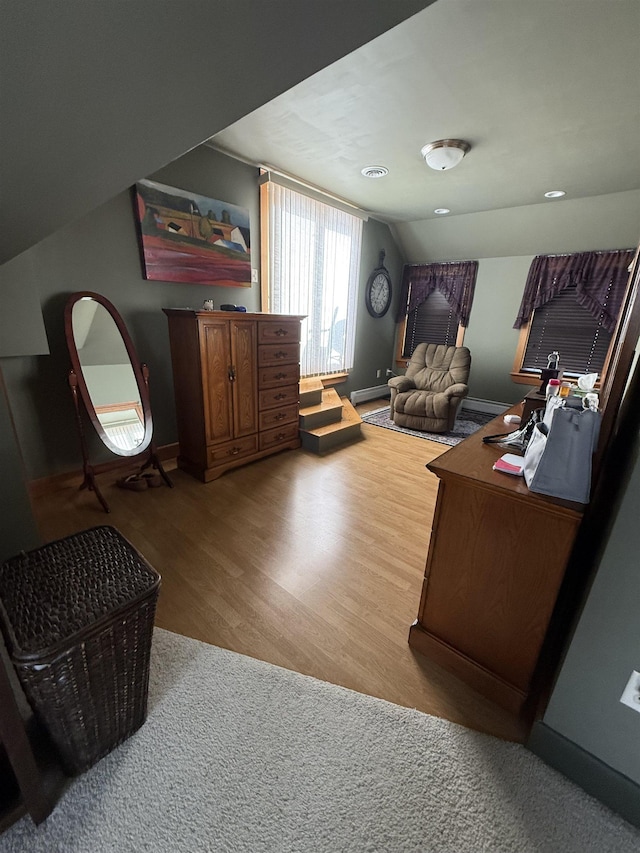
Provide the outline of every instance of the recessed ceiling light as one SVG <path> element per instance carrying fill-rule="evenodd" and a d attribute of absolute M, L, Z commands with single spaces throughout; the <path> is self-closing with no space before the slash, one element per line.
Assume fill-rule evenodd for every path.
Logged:
<path fill-rule="evenodd" d="M 550 198 L 550 199 L 563 197 L 566 194 L 565 191 L 559 190 L 552 190 L 554 191 L 549 191 L 544 193 L 545 198 Z"/>
<path fill-rule="evenodd" d="M 368 178 L 381 178 L 387 175 L 389 171 L 386 167 L 379 165 L 374 165 L 365 167 L 361 171 L 362 175 Z"/>
<path fill-rule="evenodd" d="M 438 215 L 443 215 L 447 214 L 451 212 L 450 209 L 444 208 L 438 208 L 434 210 L 434 213 Z"/>

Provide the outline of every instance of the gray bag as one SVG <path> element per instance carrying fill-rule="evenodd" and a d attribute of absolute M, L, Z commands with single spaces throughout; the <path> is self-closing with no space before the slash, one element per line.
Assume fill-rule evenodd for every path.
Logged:
<path fill-rule="evenodd" d="M 532 491 L 571 501 L 585 504 L 589 502 L 592 467 L 592 457 L 597 445 L 601 416 L 597 411 L 570 408 L 558 408 L 553 412 L 550 427 L 543 423 L 537 423 L 525 453 L 523 472 L 528 487 Z"/>

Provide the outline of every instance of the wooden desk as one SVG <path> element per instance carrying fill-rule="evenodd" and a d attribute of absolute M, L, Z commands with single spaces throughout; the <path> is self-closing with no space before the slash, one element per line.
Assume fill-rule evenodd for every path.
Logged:
<path fill-rule="evenodd" d="M 510 431 L 501 416 L 427 465 L 440 481 L 418 618 L 410 630 L 409 645 L 452 671 L 483 694 L 509 710 L 520 712 L 530 697 L 534 673 L 582 515 L 582 505 L 530 493 L 522 477 L 514 477 L 491 470 L 494 461 L 510 449 L 482 443 L 482 436 Z M 518 414 L 520 406 L 510 410 Z"/>

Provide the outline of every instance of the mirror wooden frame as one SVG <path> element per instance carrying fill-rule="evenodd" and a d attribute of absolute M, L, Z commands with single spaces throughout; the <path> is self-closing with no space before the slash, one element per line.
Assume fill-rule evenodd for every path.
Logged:
<path fill-rule="evenodd" d="M 173 484 L 164 470 L 156 452 L 153 436 L 153 424 L 148 383 L 149 373 L 147 365 L 139 361 L 136 350 L 125 323 L 114 305 L 102 295 L 89 291 L 80 291 L 72 294 L 66 302 L 64 316 L 65 335 L 72 367 L 68 379 L 74 402 L 83 458 L 84 480 L 80 487 L 94 491 L 98 499 L 106 512 L 110 511 L 107 503 L 99 489 L 95 480 L 95 472 L 89 461 L 88 453 L 80 409 L 79 398 L 95 430 L 106 447 L 115 455 L 133 459 L 143 456 L 147 457 L 140 470 L 142 471 L 151 465 L 158 470 L 166 484 L 172 488 Z M 140 445 L 130 449 L 118 447 L 110 440 L 99 418 L 85 379 L 75 339 L 73 327 L 73 307 L 82 300 L 92 300 L 105 308 L 118 329 L 132 368 L 139 394 L 144 421 L 144 436 Z"/>

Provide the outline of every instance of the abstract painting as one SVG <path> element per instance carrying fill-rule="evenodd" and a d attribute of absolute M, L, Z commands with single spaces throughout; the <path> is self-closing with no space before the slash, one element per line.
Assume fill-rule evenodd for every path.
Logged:
<path fill-rule="evenodd" d="M 136 209 L 140 227 L 145 275 L 145 279 L 197 284 L 251 287 L 250 239 L 249 212 L 244 208 L 194 193 L 145 180 L 136 183 Z"/>

